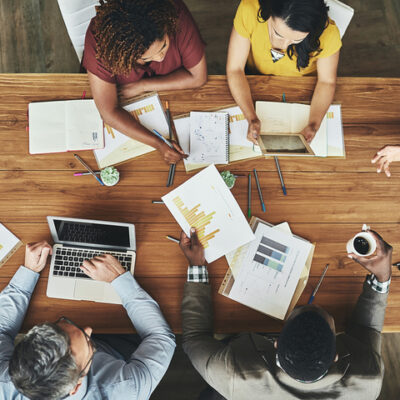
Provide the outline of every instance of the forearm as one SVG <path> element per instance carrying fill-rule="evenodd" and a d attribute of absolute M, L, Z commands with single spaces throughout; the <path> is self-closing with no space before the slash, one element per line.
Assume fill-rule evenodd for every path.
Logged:
<path fill-rule="evenodd" d="M 207 369 L 211 364 L 211 359 L 213 366 L 217 364 L 224 368 L 224 359 L 217 356 L 226 346 L 221 342 L 217 340 L 213 337 L 213 325 L 212 302 L 211 289 L 210 284 L 201 282 L 189 281 L 185 283 L 184 292 L 182 303 L 182 319 L 183 341 L 183 349 L 196 369 L 207 382 L 211 383 Z M 188 279 L 191 280 L 190 273 L 190 266 L 188 272 Z"/>
<path fill-rule="evenodd" d="M 27 268 L 21 266 L 17 271 L 9 283 L 0 294 L 0 335 L 7 335 L 13 339 L 18 333 L 23 321 L 34 289 L 39 278 L 39 274 Z"/>
<path fill-rule="evenodd" d="M 142 79 L 141 85 L 143 85 L 143 91 L 147 92 L 152 91 L 178 90 L 196 88 L 201 86 L 206 83 L 206 77 L 192 75 L 189 71 L 182 67 L 166 75 L 160 75 L 149 78 Z"/>
<path fill-rule="evenodd" d="M 257 118 L 249 84 L 244 72 L 245 71 L 238 71 L 227 71 L 227 77 L 228 83 L 232 96 L 241 109 L 244 114 L 245 118 L 250 122 L 256 120 Z"/>
<path fill-rule="evenodd" d="M 151 146 L 157 149 L 163 142 L 153 134 L 139 123 L 134 118 L 129 112 L 125 110 L 121 107 L 117 106 L 117 107 L 111 110 L 104 111 L 100 110 L 103 119 L 106 124 L 115 129 L 134 139 Z"/>
<path fill-rule="evenodd" d="M 325 115 L 333 100 L 336 86 L 336 82 L 324 82 L 318 81 L 316 85 L 312 99 L 309 120 L 309 125 L 317 131 L 318 130 Z"/>

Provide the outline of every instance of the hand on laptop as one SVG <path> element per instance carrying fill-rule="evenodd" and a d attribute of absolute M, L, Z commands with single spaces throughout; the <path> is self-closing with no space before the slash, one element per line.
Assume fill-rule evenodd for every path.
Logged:
<path fill-rule="evenodd" d="M 40 242 L 30 243 L 26 245 L 25 257 L 25 261 L 24 266 L 30 269 L 35 272 L 41 272 L 44 268 L 46 264 L 49 254 L 52 254 L 52 248 L 45 240 Z"/>
<path fill-rule="evenodd" d="M 106 282 L 110 283 L 116 278 L 120 275 L 126 272 L 117 259 L 109 254 L 105 254 L 103 255 L 97 256 L 90 260 L 85 260 L 80 268 L 81 268 L 83 272 L 94 280 Z"/>
<path fill-rule="evenodd" d="M 190 232 L 191 236 L 190 239 L 182 230 L 179 244 L 184 254 L 188 260 L 191 266 L 195 265 L 196 266 L 205 265 L 204 249 L 198 238 L 195 228 L 191 228 Z"/>

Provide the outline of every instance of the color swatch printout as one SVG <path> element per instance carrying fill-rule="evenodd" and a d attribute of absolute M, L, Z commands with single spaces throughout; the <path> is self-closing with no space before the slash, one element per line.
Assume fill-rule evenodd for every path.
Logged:
<path fill-rule="evenodd" d="M 183 184 L 166 195 L 162 199 L 184 232 L 189 236 L 191 227 L 195 227 L 200 241 L 204 247 L 206 260 L 211 262 L 242 245 L 254 239 L 254 235 L 248 223 L 234 197 L 224 182 L 215 166 L 211 165 L 194 176 Z"/>
<path fill-rule="evenodd" d="M 242 256 L 241 268 L 237 273 L 229 297 L 259 311 L 280 319 L 284 319 L 299 280 L 302 271 L 312 248 L 312 243 L 262 223 L 259 223 L 255 232 L 256 239 L 247 245 L 246 254 Z"/>

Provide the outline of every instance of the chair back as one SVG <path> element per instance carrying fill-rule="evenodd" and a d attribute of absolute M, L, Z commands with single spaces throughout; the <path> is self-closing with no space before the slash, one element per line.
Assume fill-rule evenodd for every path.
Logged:
<path fill-rule="evenodd" d="M 95 6 L 99 4 L 99 0 L 58 0 L 58 4 L 71 41 L 80 62 L 82 58 L 83 54 L 85 37 L 87 29 L 91 20 L 96 14 Z"/>
<path fill-rule="evenodd" d="M 338 0 L 325 0 L 326 5 L 329 6 L 329 10 L 328 14 L 329 18 L 333 20 L 336 24 L 338 28 L 340 33 L 340 37 L 342 38 L 346 31 L 354 14 L 354 9 Z"/>

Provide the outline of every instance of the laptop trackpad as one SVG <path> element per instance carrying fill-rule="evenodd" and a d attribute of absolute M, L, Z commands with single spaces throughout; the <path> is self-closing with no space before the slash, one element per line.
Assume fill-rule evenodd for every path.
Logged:
<path fill-rule="evenodd" d="M 104 283 L 96 281 L 90 281 L 76 280 L 74 294 L 75 299 L 83 300 L 98 301 L 102 301 L 104 298 Z"/>

